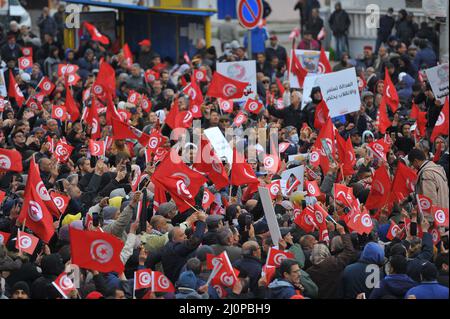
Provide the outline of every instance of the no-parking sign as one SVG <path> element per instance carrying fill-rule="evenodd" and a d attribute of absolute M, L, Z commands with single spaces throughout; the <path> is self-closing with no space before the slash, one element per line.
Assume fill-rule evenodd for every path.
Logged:
<path fill-rule="evenodd" d="M 244 28 L 248 29 L 252 29 L 256 27 L 262 18 L 263 14 L 263 5 L 262 0 L 238 0 L 237 5 L 237 16 L 240 23 Z"/>

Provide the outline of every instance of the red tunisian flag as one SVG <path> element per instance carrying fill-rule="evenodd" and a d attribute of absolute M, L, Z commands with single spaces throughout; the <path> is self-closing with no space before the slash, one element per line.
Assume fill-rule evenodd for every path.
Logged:
<path fill-rule="evenodd" d="M 50 95 L 54 89 L 55 88 L 55 84 L 52 83 L 49 78 L 45 77 L 42 77 L 37 87 L 38 88 L 41 90 L 39 91 L 43 93 L 46 95 Z"/>
<path fill-rule="evenodd" d="M 208 81 L 207 74 L 206 70 L 194 70 L 193 72 L 193 76 L 196 81 L 199 82 L 206 82 Z"/>
<path fill-rule="evenodd" d="M 411 110 L 409 117 L 412 119 L 417 119 L 418 117 L 418 113 L 419 115 L 420 109 L 419 107 L 413 100 Z"/>
<path fill-rule="evenodd" d="M 378 129 L 380 133 L 385 134 L 387 129 L 388 128 L 392 126 L 392 123 L 389 118 L 387 113 L 385 97 L 382 97 L 382 100 L 379 107 L 377 119 L 378 125 Z"/>
<path fill-rule="evenodd" d="M 321 100 L 321 101 L 316 107 L 314 122 L 314 127 L 319 130 L 325 125 L 327 120 L 329 116 L 329 110 L 324 99 Z"/>
<path fill-rule="evenodd" d="M 323 45 L 320 52 L 320 55 L 318 67 L 318 73 L 324 74 L 333 72 L 332 71 L 332 69 L 328 59 L 324 50 Z"/>
<path fill-rule="evenodd" d="M 245 184 L 260 183 L 256 176 L 250 164 L 246 163 L 242 155 L 238 154 L 237 150 L 234 147 L 233 152 L 233 160 L 231 172 L 231 184 L 237 186 Z"/>
<path fill-rule="evenodd" d="M 369 209 L 382 208 L 386 203 L 389 197 L 391 190 L 391 182 L 386 166 L 382 165 L 375 171 L 370 191 L 366 202 L 365 207 Z"/>
<path fill-rule="evenodd" d="M 171 293 L 175 292 L 175 288 L 174 286 L 168 278 L 162 273 L 157 271 L 153 271 L 152 274 L 152 292 L 166 292 Z"/>
<path fill-rule="evenodd" d="M 244 123 L 247 121 L 247 117 L 244 112 L 240 111 L 236 116 L 233 122 L 233 124 L 235 127 L 239 127 Z"/>
<path fill-rule="evenodd" d="M 96 79 L 96 83 L 102 85 L 110 95 L 115 96 L 116 81 L 114 68 L 109 64 L 106 62 L 102 62 L 100 65 L 99 72 Z"/>
<path fill-rule="evenodd" d="M 23 170 L 21 153 L 15 150 L 11 150 L 0 148 L 0 171 L 5 170 L 5 171 L 9 171 L 22 172 Z"/>
<path fill-rule="evenodd" d="M 150 269 L 141 269 L 134 272 L 134 290 L 136 290 L 148 288 L 152 287 L 152 270 Z"/>
<path fill-rule="evenodd" d="M 32 56 L 24 56 L 18 59 L 18 65 L 20 70 L 24 70 L 32 68 L 33 62 Z"/>
<path fill-rule="evenodd" d="M 207 180 L 203 175 L 189 168 L 175 152 L 171 152 L 171 154 L 165 157 L 157 167 L 151 179 L 154 180 L 163 186 L 171 195 L 177 205 L 180 212 L 182 212 L 190 208 L 189 204 L 191 205 L 195 205 L 195 197 L 198 193 L 201 187 Z"/>
<path fill-rule="evenodd" d="M 443 107 L 436 122 L 430 138 L 430 139 L 433 143 L 434 141 L 439 135 L 443 135 L 448 136 L 449 126 L 449 100 L 448 96 L 447 96 Z"/>
<path fill-rule="evenodd" d="M 392 240 L 396 237 L 399 232 L 401 232 L 401 228 L 393 221 L 391 219 L 391 223 L 387 233 L 386 237 L 388 240 Z"/>
<path fill-rule="evenodd" d="M 207 92 L 207 96 L 226 99 L 236 99 L 242 97 L 246 88 L 249 84 L 248 82 L 241 82 L 225 76 L 219 73 L 220 72 L 215 72 L 214 74 Z"/>
<path fill-rule="evenodd" d="M 367 211 L 367 210 L 362 211 L 364 212 L 357 212 L 345 220 L 348 227 L 349 228 L 353 231 L 355 231 L 359 234 L 361 235 L 365 233 L 365 234 L 369 234 L 372 230 L 374 226 L 373 222 L 370 215 Z"/>
<path fill-rule="evenodd" d="M 440 226 L 449 227 L 449 209 L 447 208 L 443 208 L 435 206 L 432 206 L 432 213 L 437 226 Z"/>
<path fill-rule="evenodd" d="M 213 262 L 214 268 L 215 275 L 211 281 L 213 285 L 218 285 L 228 287 L 233 287 L 237 281 L 239 272 L 233 268 L 229 259 L 226 250 L 219 255 L 214 258 L 216 262 Z M 218 271 L 215 270 L 218 269 Z"/>
<path fill-rule="evenodd" d="M 59 64 L 58 67 L 58 77 L 68 76 L 69 75 L 73 75 L 79 70 L 79 66 L 78 65 L 70 64 Z"/>
<path fill-rule="evenodd" d="M 25 101 L 25 100 L 24 96 L 17 83 L 11 69 L 9 71 L 9 79 L 8 96 L 15 99 L 16 102 L 19 107 L 21 107 Z"/>
<path fill-rule="evenodd" d="M 431 214 L 431 209 L 433 205 L 432 204 L 432 200 L 426 196 L 421 194 L 418 194 L 417 197 L 419 207 L 423 214 Z"/>
<path fill-rule="evenodd" d="M 326 216 L 327 218 L 328 214 L 325 209 L 316 203 L 315 205 L 314 203 L 314 212 L 313 217 L 314 221 L 318 227 L 319 229 L 319 240 L 321 241 L 325 241 L 329 242 L 329 238 L 326 221 Z"/>
<path fill-rule="evenodd" d="M 183 92 L 189 96 L 190 100 L 190 110 L 192 113 L 194 118 L 201 118 L 202 116 L 201 105 L 203 104 L 204 100 L 201 90 L 196 81 L 191 81 L 183 90 Z"/>
<path fill-rule="evenodd" d="M 141 101 L 140 105 L 143 111 L 147 113 L 150 113 L 152 108 L 152 103 L 150 99 L 144 94 L 142 94 L 141 97 Z"/>
<path fill-rule="evenodd" d="M 318 150 L 319 158 L 311 152 L 311 162 L 315 162 L 319 160 L 320 165 L 325 175 L 329 169 L 329 160 L 323 147 L 322 140 L 323 139 L 325 140 L 331 153 L 332 154 L 336 154 L 336 148 L 334 144 L 335 138 L 335 129 L 333 124 L 331 118 L 328 118 L 326 123 L 320 131 L 316 141 L 314 147 Z"/>
<path fill-rule="evenodd" d="M 279 171 L 281 163 L 281 162 L 277 153 L 273 151 L 273 153 L 271 154 L 266 154 L 264 157 L 263 162 L 264 168 L 268 173 L 275 174 Z"/>
<path fill-rule="evenodd" d="M 64 214 L 66 210 L 70 200 L 70 197 L 65 195 L 64 194 L 53 191 L 50 191 L 50 196 L 54 204 L 57 208 L 61 214 Z"/>
<path fill-rule="evenodd" d="M 18 230 L 16 245 L 15 247 L 20 250 L 25 252 L 31 255 L 33 255 L 34 251 L 36 247 L 39 242 L 38 238 L 32 235 L 22 231 Z"/>
<path fill-rule="evenodd" d="M 417 179 L 417 175 L 415 171 L 409 168 L 401 162 L 399 162 L 397 168 L 392 185 L 392 190 L 390 194 L 389 202 L 400 201 L 414 191 L 414 186 Z"/>
<path fill-rule="evenodd" d="M 219 97 L 218 101 L 220 109 L 225 113 L 232 113 L 233 109 L 233 102 L 232 100 L 228 100 L 220 99 Z"/>
<path fill-rule="evenodd" d="M 202 201 L 202 206 L 205 210 L 212 205 L 212 204 L 215 200 L 215 197 L 213 193 L 207 189 L 205 189 L 203 194 Z"/>
<path fill-rule="evenodd" d="M 112 272 L 114 271 L 120 273 L 124 271 L 124 265 L 120 258 L 120 254 L 123 248 L 124 244 L 120 239 L 111 234 L 102 232 L 90 231 L 84 231 L 69 227 L 70 242 L 72 262 L 82 268 L 99 271 L 100 272 Z"/>
<path fill-rule="evenodd" d="M 312 206 L 308 206 L 300 212 L 299 207 L 298 209 L 298 213 L 295 214 L 294 223 L 302 229 L 307 233 L 311 233 L 316 228 L 318 228 L 314 221 L 313 214 L 314 216 L 314 210 Z"/>
<path fill-rule="evenodd" d="M 55 145 L 55 149 L 54 154 L 58 161 L 63 163 L 67 162 L 71 154 L 74 149 L 74 147 L 70 145 L 65 141 L 61 141 L 61 140 Z"/>
<path fill-rule="evenodd" d="M 25 191 L 24 203 L 18 219 L 21 224 L 26 218 L 26 226 L 30 229 L 42 240 L 47 243 L 48 243 L 53 236 L 55 231 L 53 224 L 53 219 L 51 214 L 47 208 L 45 203 L 38 191 L 43 187 L 40 187 L 41 183 L 43 185 L 39 175 L 39 171 L 37 165 L 34 161 L 31 161 L 29 173 Z"/>
<path fill-rule="evenodd" d="M 356 158 L 353 146 L 350 138 L 344 139 L 340 134 L 336 134 L 336 140 L 340 163 L 342 166 L 344 176 L 352 175 L 354 172 L 353 168 L 356 163 Z"/>
<path fill-rule="evenodd" d="M 130 67 L 133 63 L 133 56 L 130 49 L 128 44 L 126 43 L 125 43 L 122 49 L 123 55 L 125 59 L 127 66 Z"/>
<path fill-rule="evenodd" d="M 416 132 L 418 132 L 418 135 L 422 137 L 424 137 L 426 134 L 427 116 L 427 112 L 422 112 L 421 110 L 418 114 L 416 122 Z"/>
<path fill-rule="evenodd" d="M 263 107 L 262 103 L 261 103 L 257 100 L 249 98 L 248 98 L 244 106 L 244 110 L 250 113 L 257 114 L 259 114 L 261 110 Z"/>
<path fill-rule="evenodd" d="M 292 59 L 291 72 L 297 77 L 298 81 L 300 87 L 303 87 L 304 80 L 308 73 L 306 69 L 304 69 L 299 60 L 296 54 L 295 55 L 295 50 L 292 50 Z"/>
<path fill-rule="evenodd" d="M 281 263 L 284 259 L 294 259 L 294 255 L 293 253 L 287 252 L 271 247 L 270 246 L 269 250 L 266 263 L 267 265 L 276 267 L 276 268 L 280 267 Z"/>
<path fill-rule="evenodd" d="M 93 95 L 91 105 L 88 109 L 86 118 L 86 122 L 91 128 L 90 135 L 92 139 L 97 139 L 101 137 L 101 132 L 100 121 L 98 113 L 98 109 L 95 97 Z"/>
<path fill-rule="evenodd" d="M 273 201 L 274 198 L 275 199 L 280 192 L 281 190 L 281 180 L 275 180 L 270 183 L 270 184 L 266 186 L 268 188 L 270 195 Z"/>
<path fill-rule="evenodd" d="M 116 139 L 136 139 L 141 145 L 145 147 L 149 143 L 150 137 L 149 135 L 141 131 L 136 128 L 125 123 L 120 120 L 112 118 L 113 138 Z"/>
<path fill-rule="evenodd" d="M 201 146 L 197 152 L 193 167 L 197 170 L 207 175 L 208 178 L 212 181 L 215 186 L 217 190 L 219 190 L 227 186 L 229 183 L 228 173 L 220 160 L 214 151 L 210 143 L 206 138 L 202 138 L 201 142 Z"/>
<path fill-rule="evenodd" d="M 390 148 L 390 144 L 388 144 L 384 138 L 382 138 L 368 144 L 367 146 L 374 154 L 376 156 L 384 161 L 386 161 L 386 154 L 389 152 Z"/>
<path fill-rule="evenodd" d="M 178 101 L 178 98 L 175 98 L 172 103 L 168 114 L 167 115 L 165 119 L 165 124 L 167 124 L 171 129 L 175 129 L 176 127 L 176 119 L 178 114 L 180 113 Z"/>
<path fill-rule="evenodd" d="M 89 150 L 92 156 L 105 156 L 105 141 L 97 141 L 90 139 L 89 142 Z"/>
<path fill-rule="evenodd" d="M 71 122 L 75 122 L 80 116 L 80 112 L 78 107 L 72 95 L 72 94 L 71 90 L 67 81 L 66 80 L 65 86 L 66 94 L 65 105 L 68 113 L 69 113 Z"/>
<path fill-rule="evenodd" d="M 322 194 L 316 180 L 312 181 L 305 180 L 304 185 L 304 186 L 306 189 L 309 196 L 312 196 L 317 197 L 321 195 Z"/>
<path fill-rule="evenodd" d="M 158 72 L 151 70 L 153 69 L 147 69 L 144 74 L 144 78 L 146 82 L 146 83 L 150 83 L 150 84 L 154 82 L 155 80 L 159 79 L 160 75 Z"/>
<path fill-rule="evenodd" d="M 110 43 L 109 39 L 105 35 L 101 34 L 95 26 L 87 22 L 84 22 L 84 26 L 89 34 L 90 34 L 91 38 L 93 41 L 97 41 L 104 45 L 108 45 Z"/>
<path fill-rule="evenodd" d="M 52 112 L 51 116 L 53 119 L 57 119 L 61 121 L 62 122 L 66 121 L 68 116 L 67 115 L 67 111 L 64 105 L 53 105 L 52 108 Z"/>
<path fill-rule="evenodd" d="M 395 87 L 392 81 L 388 71 L 386 67 L 385 69 L 384 90 L 383 94 L 383 98 L 385 98 L 387 103 L 392 111 L 395 112 L 397 111 L 399 103 L 399 99 L 396 88 Z"/>
<path fill-rule="evenodd" d="M 76 288 L 74 284 L 70 278 L 68 276 L 66 272 L 62 272 L 52 283 L 52 284 L 65 299 L 69 299 L 69 295 L 71 291 L 76 290 Z"/>
<path fill-rule="evenodd" d="M 0 231 L 0 245 L 6 245 L 6 244 L 8 241 L 11 235 L 12 234 Z"/>

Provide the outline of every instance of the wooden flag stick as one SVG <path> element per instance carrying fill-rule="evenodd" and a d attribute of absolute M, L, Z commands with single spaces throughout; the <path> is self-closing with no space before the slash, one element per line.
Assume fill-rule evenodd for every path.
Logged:
<path fill-rule="evenodd" d="M 184 202 L 197 212 L 201 212 L 197 209 L 192 205 L 185 200 L 183 200 Z"/>

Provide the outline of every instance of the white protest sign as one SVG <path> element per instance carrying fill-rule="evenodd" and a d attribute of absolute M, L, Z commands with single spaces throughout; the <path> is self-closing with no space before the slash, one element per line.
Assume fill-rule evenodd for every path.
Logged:
<path fill-rule="evenodd" d="M 219 158 L 223 158 L 224 157 L 227 159 L 228 163 L 232 163 L 233 155 L 233 151 L 230 145 L 218 127 L 215 127 L 204 130 L 204 133 L 210 142 L 216 153 Z"/>
<path fill-rule="evenodd" d="M 80 267 L 74 264 L 70 264 L 65 266 L 65 272 L 66 272 L 68 277 L 71 279 L 74 284 L 75 288 L 79 289 L 80 287 Z"/>
<path fill-rule="evenodd" d="M 321 73 L 323 66 L 319 66 L 320 55 L 320 51 L 308 50 L 295 50 L 295 53 L 301 64 L 303 68 L 305 68 L 309 73 L 316 74 Z M 300 88 L 297 77 L 291 72 L 289 74 L 290 88 Z M 324 51 L 328 59 L 329 59 L 329 51 Z M 306 77 L 305 80 L 306 82 Z"/>
<path fill-rule="evenodd" d="M 238 81 L 251 83 L 247 87 L 242 98 L 238 99 L 234 99 L 235 102 L 242 102 L 247 100 L 247 98 L 255 98 L 257 93 L 256 67 L 256 63 L 255 59 L 250 61 L 223 62 L 216 64 L 216 68 L 219 73 L 223 75 Z"/>
<path fill-rule="evenodd" d="M 430 83 L 433 93 L 437 99 L 441 101 L 441 103 L 445 103 L 445 97 L 449 95 L 449 64 L 445 63 L 432 68 L 426 69 L 425 71 L 427 78 Z"/>
<path fill-rule="evenodd" d="M 8 95 L 5 81 L 4 76 L 4 74 L 3 69 L 0 69 L 0 96 L 7 97 Z"/>
<path fill-rule="evenodd" d="M 313 88 L 317 86 L 317 79 L 322 75 L 320 74 L 307 74 L 309 75 L 305 77 L 302 94 L 303 96 L 301 104 L 301 109 L 303 110 L 306 105 L 310 102 L 312 101 L 312 100 L 310 96 Z"/>
<path fill-rule="evenodd" d="M 308 159 L 309 153 L 297 153 L 299 154 L 289 155 L 288 158 L 288 162 L 295 161 L 302 161 Z"/>
<path fill-rule="evenodd" d="M 264 187 L 258 187 L 258 189 L 262 205 L 263 205 L 264 212 L 271 236 L 273 244 L 277 245 L 279 241 L 282 237 L 274 209 L 271 198 L 268 188 Z"/>
<path fill-rule="evenodd" d="M 291 176 L 292 175 L 296 177 L 299 181 L 300 183 L 297 189 L 297 191 L 303 191 L 304 179 L 304 166 L 302 165 L 300 166 L 294 167 L 294 168 L 283 171 L 281 175 L 281 179 L 287 181 Z M 289 183 L 292 184 L 292 183 L 293 182 Z"/>
<path fill-rule="evenodd" d="M 360 109 L 361 102 L 355 68 L 345 69 L 341 71 L 325 74 L 317 79 L 318 86 L 320 87 L 322 95 L 328 107 L 330 117 L 332 118 L 350 113 L 359 111 Z"/>

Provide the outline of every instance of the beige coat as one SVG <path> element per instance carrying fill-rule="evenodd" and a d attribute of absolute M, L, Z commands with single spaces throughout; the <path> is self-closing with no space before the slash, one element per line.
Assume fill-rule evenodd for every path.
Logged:
<path fill-rule="evenodd" d="M 430 198 L 433 204 L 433 205 L 444 208 L 449 208 L 449 189 L 446 174 L 442 166 L 438 165 L 431 161 L 426 161 L 419 170 L 418 175 L 418 179 L 416 189 L 417 194 L 421 194 L 426 196 Z"/>

